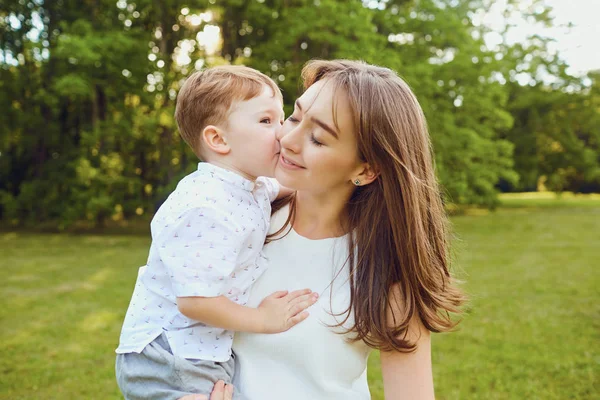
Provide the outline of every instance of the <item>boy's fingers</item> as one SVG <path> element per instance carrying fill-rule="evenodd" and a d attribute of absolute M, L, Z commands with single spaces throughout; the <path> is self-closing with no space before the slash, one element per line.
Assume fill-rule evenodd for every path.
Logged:
<path fill-rule="evenodd" d="M 317 301 L 319 296 L 316 292 L 314 292 L 309 294 L 303 295 L 289 301 L 288 305 L 291 307 L 295 306 L 297 304 L 306 302 L 312 304 Z"/>
<path fill-rule="evenodd" d="M 314 304 L 312 301 L 304 301 L 293 306 L 290 310 L 290 316 L 294 316 L 303 311 Z"/>
<path fill-rule="evenodd" d="M 305 311 L 303 312 L 298 314 L 289 319 L 288 320 L 289 327 L 288 329 L 294 326 L 305 319 L 309 316 L 309 313 Z"/>
<path fill-rule="evenodd" d="M 300 296 L 312 293 L 313 292 L 309 289 L 301 289 L 303 290 L 298 290 L 291 292 L 286 296 L 288 301 L 290 301 Z"/>
<path fill-rule="evenodd" d="M 285 297 L 288 293 L 288 291 L 278 291 L 276 292 L 275 292 L 268 297 L 271 297 L 276 298 L 280 298 Z"/>
<path fill-rule="evenodd" d="M 310 295 L 305 295 L 298 298 L 290 302 L 290 307 L 289 309 L 292 316 L 293 316 L 313 305 L 317 301 L 318 297 L 312 294 Z"/>

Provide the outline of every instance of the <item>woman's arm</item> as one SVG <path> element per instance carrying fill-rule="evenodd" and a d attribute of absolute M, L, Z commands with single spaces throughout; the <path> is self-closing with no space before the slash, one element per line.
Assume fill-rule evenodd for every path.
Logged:
<path fill-rule="evenodd" d="M 402 353 L 397 351 L 381 352 L 380 355 L 384 387 L 385 400 L 431 400 L 435 399 L 434 392 L 431 358 L 431 335 L 418 318 L 415 318 L 410 322 L 406 339 L 416 344 L 416 349 L 410 353 Z M 402 305 L 397 287 L 392 290 L 391 297 L 391 303 L 388 309 L 388 320 L 393 321 L 392 314 L 396 309 L 396 316 L 400 314 L 398 310 Z"/>
<path fill-rule="evenodd" d="M 381 352 L 380 355 L 384 387 L 385 400 L 434 400 L 434 392 L 431 359 L 431 351 L 430 332 L 425 329 L 418 320 L 411 329 L 414 333 L 410 334 L 412 341 L 416 339 L 417 349 L 412 353 L 403 353 L 395 351 L 387 352 Z"/>

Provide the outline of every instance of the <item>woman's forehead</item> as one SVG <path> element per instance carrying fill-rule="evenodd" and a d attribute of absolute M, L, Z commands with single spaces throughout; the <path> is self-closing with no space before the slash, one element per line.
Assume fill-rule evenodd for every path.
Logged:
<path fill-rule="evenodd" d="M 349 112 L 350 106 L 345 90 L 336 85 L 333 81 L 327 79 L 318 81 L 309 87 L 298 100 L 304 113 L 310 112 L 312 114 L 318 114 L 322 116 L 331 116 L 334 112 L 338 114 L 344 111 Z"/>
<path fill-rule="evenodd" d="M 312 85 L 304 92 L 300 98 L 300 102 L 302 103 L 302 107 L 305 112 L 309 110 L 315 103 L 321 107 L 327 104 L 331 104 L 333 97 L 333 85 L 330 81 L 326 80 L 321 80 L 316 82 Z"/>
<path fill-rule="evenodd" d="M 317 82 L 310 86 L 298 100 L 298 104 L 302 109 L 303 113 L 308 114 L 312 117 L 316 117 L 322 120 L 326 123 L 336 127 L 339 132 L 353 130 L 353 120 L 350 105 L 346 91 L 341 88 L 331 80 L 324 79 Z"/>

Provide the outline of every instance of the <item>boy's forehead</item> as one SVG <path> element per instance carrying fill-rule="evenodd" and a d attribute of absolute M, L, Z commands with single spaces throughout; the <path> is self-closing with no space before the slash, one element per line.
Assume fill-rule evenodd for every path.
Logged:
<path fill-rule="evenodd" d="M 279 105 L 283 108 L 283 100 L 280 94 L 275 92 L 273 88 L 267 85 L 263 85 L 263 91 L 254 99 L 262 100 L 266 104 L 271 103 L 275 105 Z"/>
<path fill-rule="evenodd" d="M 259 95 L 247 100 L 234 101 L 232 105 L 232 111 L 253 111 L 251 112 L 270 111 L 279 112 L 283 113 L 283 104 L 282 99 L 274 94 L 272 89 L 265 85 L 265 90 Z"/>

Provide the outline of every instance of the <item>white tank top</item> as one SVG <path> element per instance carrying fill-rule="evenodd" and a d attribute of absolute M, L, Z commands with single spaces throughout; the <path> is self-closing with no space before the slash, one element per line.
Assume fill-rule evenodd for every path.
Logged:
<path fill-rule="evenodd" d="M 237 370 L 236 383 L 248 400 L 307 400 L 346 400 L 371 399 L 366 376 L 366 366 L 370 349 L 361 341 L 351 343 L 346 340 L 353 334 L 337 334 L 343 329 L 328 327 L 342 321 L 345 315 L 334 317 L 330 312 L 341 313 L 348 307 L 350 294 L 346 261 L 348 256 L 347 237 L 312 240 L 300 236 L 292 228 L 286 236 L 265 246 L 264 252 L 269 261 L 267 269 L 252 287 L 248 306 L 255 307 L 268 295 L 276 291 L 309 288 L 321 294 L 318 302 L 308 309 L 310 317 L 286 332 L 275 334 L 256 334 L 241 332 L 235 334 L 233 349 L 236 354 Z M 276 232 L 284 223 L 290 210 L 286 207 L 272 217 L 270 232 Z M 349 326 L 353 321 L 351 317 L 344 326 Z"/>

